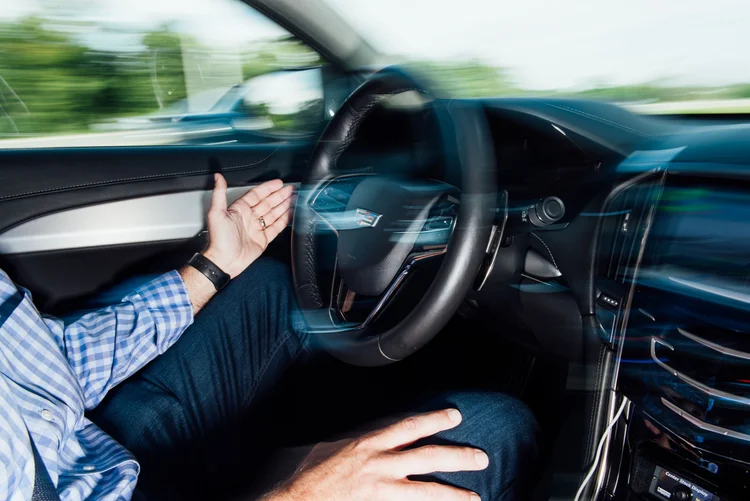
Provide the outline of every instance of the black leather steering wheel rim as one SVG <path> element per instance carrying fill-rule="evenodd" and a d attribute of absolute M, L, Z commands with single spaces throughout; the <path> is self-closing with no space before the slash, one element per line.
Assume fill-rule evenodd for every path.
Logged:
<path fill-rule="evenodd" d="M 431 105 L 437 117 L 447 162 L 458 162 L 461 174 L 461 196 L 454 230 L 441 266 L 426 294 L 405 318 L 389 329 L 378 333 L 375 326 L 359 330 L 311 329 L 317 343 L 337 358 L 351 364 L 363 366 L 386 365 L 403 359 L 421 348 L 444 327 L 456 311 L 474 282 L 476 274 L 484 258 L 495 216 L 496 200 L 495 160 L 483 110 L 479 104 L 471 101 L 447 102 L 433 100 Z M 317 215 L 310 205 L 312 199 L 322 186 L 337 176 L 337 160 L 355 138 L 361 123 L 379 103 L 390 96 L 413 91 L 425 93 L 424 89 L 410 76 L 398 69 L 388 68 L 375 74 L 354 91 L 330 122 L 320 138 L 303 178 L 294 217 L 292 239 L 292 269 L 297 299 L 308 325 L 316 325 L 327 310 L 325 298 L 319 287 L 315 265 Z"/>

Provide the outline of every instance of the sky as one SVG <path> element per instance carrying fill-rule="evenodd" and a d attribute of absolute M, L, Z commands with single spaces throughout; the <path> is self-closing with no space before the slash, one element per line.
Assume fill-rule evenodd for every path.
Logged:
<path fill-rule="evenodd" d="M 674 84 L 719 85 L 750 81 L 750 61 L 747 54 L 750 43 L 750 0 L 734 0 L 500 0 L 324 0 L 380 51 L 413 59 L 476 59 L 508 69 L 513 80 L 523 87 L 531 89 L 561 89 L 589 87 L 593 84 L 630 84 L 665 79 Z M 78 16 L 113 24 L 124 23 L 148 26 L 179 18 L 181 28 L 213 43 L 236 44 L 252 39 L 283 34 L 283 30 L 262 18 L 238 0 L 59 0 L 60 9 L 69 9 L 75 3 Z M 3 0 L 0 18 L 13 18 L 39 11 L 40 3 L 55 5 L 55 0 Z M 88 39 L 106 43 L 94 33 Z"/>
<path fill-rule="evenodd" d="M 593 81 L 621 84 L 668 78 L 678 83 L 714 85 L 736 82 L 750 82 L 750 27 L 750 0 L 515 0 L 326 0 L 361 32 L 369 34 L 375 46 L 387 52 L 408 54 L 413 57 L 456 58 L 476 57 L 492 64 L 510 68 L 517 82 L 528 88 L 564 88 L 590 85 Z"/>

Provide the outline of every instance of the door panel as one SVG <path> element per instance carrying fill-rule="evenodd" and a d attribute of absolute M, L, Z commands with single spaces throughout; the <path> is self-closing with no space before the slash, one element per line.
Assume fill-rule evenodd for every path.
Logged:
<path fill-rule="evenodd" d="M 37 308 L 44 313 L 60 314 L 87 306 L 92 297 L 103 291 L 132 278 L 163 273 L 182 266 L 192 254 L 206 246 L 205 234 L 201 234 L 193 239 L 140 243 L 7 255 L 0 255 L 0 266 L 15 282 L 31 291 Z M 286 231 L 277 237 L 264 254 L 284 262 L 289 262 L 290 232 Z"/>
<path fill-rule="evenodd" d="M 200 190 L 136 198 L 76 208 L 42 216 L 20 224 L 0 235 L 0 253 L 4 255 L 110 246 L 161 241 L 186 240 L 196 237 L 205 227 L 205 221 L 212 194 L 212 190 Z M 255 185 L 228 188 L 228 203 L 232 203 Z"/>
<path fill-rule="evenodd" d="M 26 150 L 0 150 L 0 233 L 22 222 L 48 213 L 81 206 L 150 195 L 207 189 L 212 186 L 214 172 L 224 173 L 229 186 L 240 186 L 278 177 L 290 182 L 299 180 L 299 174 L 310 153 L 312 141 L 296 142 L 287 142 L 248 146 L 188 147 L 139 147 L 121 148 Z"/>
<path fill-rule="evenodd" d="M 0 53 L 0 253 L 0 267 L 19 284 L 31 290 L 41 311 L 58 312 L 85 304 L 87 298 L 123 279 L 165 271 L 182 265 L 191 254 L 205 245 L 204 224 L 215 172 L 225 175 L 233 198 L 266 179 L 279 178 L 290 184 L 299 181 L 317 136 L 350 88 L 349 78 L 341 68 L 325 61 L 318 52 L 241 0 L 195 0 L 195 9 L 166 11 L 157 8 L 125 17 L 112 2 L 88 2 L 87 8 L 56 10 L 34 5 L 23 11 L 36 20 L 33 24 L 22 18 L 9 20 L 2 28 L 9 50 Z M 286 231 L 266 253 L 288 261 L 289 236 Z"/>
<path fill-rule="evenodd" d="M 12 279 L 32 292 L 40 311 L 59 313 L 79 307 L 91 296 L 120 281 L 139 275 L 160 273 L 180 266 L 195 252 L 206 245 L 206 236 L 203 230 L 215 171 L 224 174 L 230 186 L 229 197 L 231 201 L 259 182 L 279 176 L 286 182 L 297 182 L 313 144 L 300 142 L 247 147 L 191 147 L 55 150 L 0 151 L 0 266 Z M 266 251 L 269 255 L 288 261 L 289 235 L 285 233 Z"/>
<path fill-rule="evenodd" d="M 0 256 L 0 267 L 18 284 L 30 290 L 37 308 L 44 313 L 60 314 L 81 308 L 96 294 L 130 278 L 161 273 L 182 265 L 206 241 L 201 238 L 193 241 L 177 241 L 155 242 L 102 247 L 63 250 Z"/>

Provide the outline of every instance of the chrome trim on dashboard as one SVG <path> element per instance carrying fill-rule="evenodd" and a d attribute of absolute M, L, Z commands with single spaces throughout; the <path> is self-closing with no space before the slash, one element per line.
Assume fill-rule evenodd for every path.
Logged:
<path fill-rule="evenodd" d="M 643 315 L 652 321 L 656 322 L 656 318 L 650 313 L 644 309 L 642 308 L 638 308 L 638 311 Z"/>
<path fill-rule="evenodd" d="M 653 176 L 660 176 L 659 185 L 656 200 L 660 199 L 662 190 L 666 175 L 666 167 L 669 163 L 684 147 L 667 150 L 643 151 L 633 152 L 618 168 L 619 172 L 628 171 L 639 173 L 616 187 L 609 193 L 602 206 L 605 210 L 609 206 L 614 198 L 625 190 L 638 184 Z M 616 353 L 614 358 L 610 390 L 616 390 L 618 386 L 618 379 L 624 344 L 623 340 L 628 323 L 634 295 L 634 287 L 630 286 L 622 304 L 622 313 L 619 318 L 620 322 L 613 333 L 613 339 L 618 340 L 615 347 Z M 631 280 L 634 284 L 638 276 L 645 249 L 645 245 L 654 219 L 657 202 L 651 205 L 646 220 L 644 231 L 639 243 L 638 252 Z M 605 440 L 602 461 L 596 475 L 596 481 L 592 488 L 592 499 L 596 499 L 604 487 L 605 478 L 607 474 L 610 450 L 611 436 Z M 607 421 L 611 421 L 614 416 L 616 409 L 615 398 L 609 398 L 607 413 Z M 601 230 L 601 222 L 597 227 L 597 235 Z"/>
<path fill-rule="evenodd" d="M 722 354 L 729 356 L 746 360 L 750 360 L 750 353 L 745 352 L 726 347 L 700 337 L 682 328 L 677 328 L 678 332 L 682 335 L 695 342 L 711 349 Z"/>
<path fill-rule="evenodd" d="M 724 436 L 746 441 L 750 441 L 750 435 L 725 428 L 702 421 L 691 414 L 683 410 L 665 398 L 661 396 L 661 403 L 667 408 L 693 425 L 705 431 L 707 431 Z"/>
<path fill-rule="evenodd" d="M 750 304 L 750 294 L 735 290 L 730 290 L 730 289 L 685 278 L 670 276 L 666 277 L 673 282 L 693 290 L 697 290 L 709 294 L 740 302 L 746 304 Z"/>
<path fill-rule="evenodd" d="M 447 246 L 439 249 L 420 253 L 413 255 L 408 263 L 391 284 L 373 309 L 359 326 L 354 329 L 361 329 L 367 327 L 371 322 L 377 318 L 383 308 L 393 296 L 417 262 L 426 259 L 438 256 L 447 253 Z"/>
<path fill-rule="evenodd" d="M 205 218 L 211 199 L 212 190 L 201 190 L 144 197 L 105 203 L 61 211 L 36 218 L 14 227 L 0 235 L 0 254 L 15 254 L 151 242 L 190 239 L 199 234 L 205 227 Z M 232 202 L 244 194 L 255 185 L 228 188 L 228 201 Z"/>
<path fill-rule="evenodd" d="M 479 283 L 475 288 L 476 291 L 481 291 L 492 271 L 497 257 L 498 252 L 501 246 L 508 218 L 508 195 L 507 190 L 503 192 L 504 207 L 502 208 L 503 212 L 503 218 L 500 226 L 496 225 L 493 225 L 487 247 L 486 254 L 492 253 L 487 269 Z M 493 253 L 492 250 L 493 243 L 495 247 Z"/>
<path fill-rule="evenodd" d="M 668 348 L 673 351 L 675 351 L 674 347 L 662 340 L 652 337 L 651 340 L 650 354 L 653 361 L 662 368 L 692 387 L 710 396 L 727 400 L 744 405 L 750 405 L 750 398 L 740 396 L 725 392 L 708 386 L 673 368 L 658 358 L 656 354 L 656 345 L 659 344 Z"/>
<path fill-rule="evenodd" d="M 636 176 L 617 190 L 613 191 L 610 198 L 626 189 L 636 185 L 652 176 L 659 176 L 661 177 L 655 203 L 651 205 L 645 224 L 644 232 L 639 243 L 639 248 L 631 279 L 631 283 L 635 283 L 639 275 L 641 264 L 645 250 L 645 245 L 649 236 L 655 215 L 657 203 L 660 198 L 666 176 L 666 170 L 662 170 L 661 164 L 653 169 Z M 624 339 L 632 305 L 634 292 L 634 287 L 631 285 L 628 289 L 627 293 L 622 304 L 622 314 L 620 318 L 619 326 L 613 334 L 613 339 Z M 620 364 L 621 362 L 624 343 L 620 340 L 617 344 L 617 352 L 615 357 L 613 371 L 612 388 L 617 389 Z M 612 405 L 610 411 L 614 413 L 614 406 Z"/>

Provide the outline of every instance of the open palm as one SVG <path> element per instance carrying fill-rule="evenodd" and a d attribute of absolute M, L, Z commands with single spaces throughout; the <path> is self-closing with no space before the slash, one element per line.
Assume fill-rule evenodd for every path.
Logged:
<path fill-rule="evenodd" d="M 270 242 L 284 230 L 290 219 L 294 188 L 290 185 L 285 186 L 280 179 L 269 181 L 255 187 L 227 207 L 227 184 L 222 174 L 216 174 L 211 204 L 208 214 L 209 245 L 204 255 L 233 278 L 237 276 L 263 253 Z"/>

